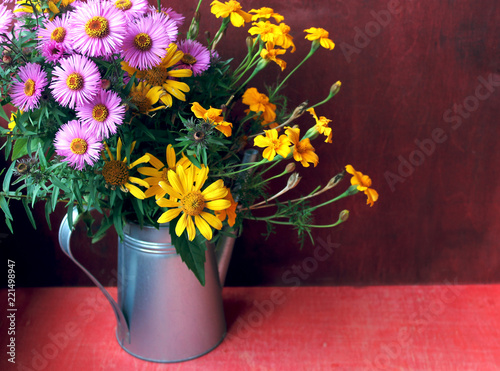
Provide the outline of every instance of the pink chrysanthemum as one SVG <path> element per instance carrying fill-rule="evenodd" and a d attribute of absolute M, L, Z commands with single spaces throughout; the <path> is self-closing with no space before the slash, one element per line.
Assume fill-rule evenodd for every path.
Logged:
<path fill-rule="evenodd" d="M 162 5 L 161 9 L 161 13 L 162 13 L 167 16 L 175 22 L 178 27 L 182 26 L 185 20 L 185 18 L 183 15 L 176 12 L 170 7 L 165 9 Z M 153 14 L 154 13 L 158 13 L 158 8 L 154 6 L 149 6 L 149 12 Z"/>
<path fill-rule="evenodd" d="M 102 149 L 102 145 L 91 130 L 83 128 L 79 120 L 73 120 L 61 126 L 55 137 L 54 146 L 58 155 L 66 158 L 62 161 L 68 162 L 70 166 L 78 170 L 83 170 L 86 164 L 93 166 L 99 158 L 100 152 Z"/>
<path fill-rule="evenodd" d="M 145 15 L 148 9 L 148 0 L 115 0 L 113 3 L 115 8 L 116 8 L 123 12 L 128 21 L 131 21 L 144 15 Z"/>
<path fill-rule="evenodd" d="M 48 40 L 50 41 L 44 43 L 42 46 L 42 56 L 44 56 L 47 61 L 50 62 L 55 63 L 61 59 L 66 51 L 64 44 L 60 43 L 57 43 L 57 42 L 53 40 Z"/>
<path fill-rule="evenodd" d="M 139 19 L 136 23 L 129 24 L 128 32 L 123 47 L 123 59 L 132 67 L 140 69 L 146 69 L 154 67 L 161 63 L 162 58 L 166 55 L 168 47 L 170 43 L 170 39 L 164 28 L 165 26 L 163 22 L 155 21 L 152 16 Z"/>
<path fill-rule="evenodd" d="M 38 33 L 39 41 L 39 49 L 43 49 L 45 45 L 52 41 L 53 41 L 63 46 L 65 51 L 71 52 L 72 48 L 72 42 L 69 36 L 70 24 L 70 13 L 66 13 L 61 16 L 56 18 L 52 21 L 47 21 L 44 25 L 44 27 L 39 29 Z"/>
<path fill-rule="evenodd" d="M 185 54 L 182 58 L 179 63 L 180 68 L 184 69 L 188 69 L 192 70 L 194 76 L 198 75 L 209 68 L 210 64 L 210 51 L 200 43 L 196 41 L 192 40 L 184 40 L 179 43 L 179 49 Z"/>
<path fill-rule="evenodd" d="M 67 106 L 70 108 L 88 103 L 96 96 L 100 89 L 101 79 L 97 66 L 94 62 L 85 57 L 75 54 L 60 61 L 60 66 L 55 67 L 53 74 L 53 79 L 50 87 L 55 98 L 62 106 Z"/>
<path fill-rule="evenodd" d="M 121 49 L 126 33 L 126 29 L 127 23 L 123 12 L 119 10 L 110 2 L 97 0 L 92 0 L 78 7 L 77 11 L 73 12 L 71 18 L 70 38 L 73 42 L 73 49 L 82 54 L 92 57 L 102 56 L 115 53 Z"/>
<path fill-rule="evenodd" d="M 121 125 L 123 121 L 125 113 L 125 107 L 121 104 L 121 100 L 116 92 L 101 90 L 95 99 L 91 102 L 80 107 L 76 108 L 76 114 L 85 126 L 94 133 L 99 140 L 106 139 L 117 132 L 117 125 Z"/>
<path fill-rule="evenodd" d="M 33 63 L 27 63 L 26 65 L 19 68 L 19 73 L 18 75 L 22 82 L 17 81 L 12 85 L 11 92 L 12 103 L 21 110 L 32 110 L 38 108 L 38 105 L 42 92 L 48 83 L 46 72 L 42 70 L 40 65 Z"/>
<path fill-rule="evenodd" d="M 0 4 L 0 34 L 7 33 L 9 29 L 13 16 L 13 14 L 11 10 L 7 8 L 4 4 Z M 0 35 L 0 42 L 3 39 Z"/>

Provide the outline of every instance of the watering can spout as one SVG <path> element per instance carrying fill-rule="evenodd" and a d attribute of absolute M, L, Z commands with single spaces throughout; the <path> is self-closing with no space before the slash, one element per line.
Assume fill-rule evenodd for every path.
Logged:
<path fill-rule="evenodd" d="M 219 280 L 222 287 L 224 286 L 225 280 L 227 273 L 228 268 L 231 258 L 233 250 L 236 237 L 236 235 L 234 232 L 234 238 L 226 235 L 222 235 L 219 240 L 215 251 L 216 255 L 219 276 Z"/>

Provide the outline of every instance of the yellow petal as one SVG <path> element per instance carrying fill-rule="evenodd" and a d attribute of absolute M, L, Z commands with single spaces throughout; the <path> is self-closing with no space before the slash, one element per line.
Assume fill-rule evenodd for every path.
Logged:
<path fill-rule="evenodd" d="M 131 169 L 137 165 L 140 164 L 145 163 L 150 161 L 150 156 L 146 154 L 132 163 L 130 164 L 128 168 Z"/>
<path fill-rule="evenodd" d="M 153 155 L 149 153 L 145 153 L 150 156 L 150 161 L 149 161 L 151 165 L 153 165 L 156 169 L 160 170 L 161 169 L 165 166 L 163 163 L 163 162 Z"/>
<path fill-rule="evenodd" d="M 219 230 L 221 229 L 223 225 L 221 221 L 215 216 L 214 215 L 207 212 L 201 212 L 200 215 L 203 219 L 209 223 L 212 227 L 217 229 Z"/>
<path fill-rule="evenodd" d="M 188 237 L 190 241 L 194 240 L 194 239 L 196 236 L 196 230 L 191 216 L 187 216 L 187 225 Z"/>
<path fill-rule="evenodd" d="M 147 167 L 141 167 L 136 170 L 140 173 L 140 174 L 153 177 L 160 178 L 161 178 L 162 174 L 162 172 L 157 170 L 158 169 Z M 151 164 L 151 159 L 150 162 Z"/>
<path fill-rule="evenodd" d="M 160 99 L 163 104 L 167 107 L 171 107 L 173 103 L 172 96 L 169 94 L 164 94 Z"/>
<path fill-rule="evenodd" d="M 180 237 L 186 228 L 187 226 L 187 214 L 183 213 L 179 220 L 178 220 L 177 224 L 175 228 L 175 232 L 178 237 Z"/>
<path fill-rule="evenodd" d="M 199 191 L 205 182 L 208 177 L 208 171 L 209 171 L 208 167 L 204 166 L 201 167 L 203 168 L 201 168 L 196 176 L 196 179 L 193 191 Z"/>
<path fill-rule="evenodd" d="M 200 232 L 207 240 L 211 240 L 212 238 L 212 230 L 207 222 L 198 215 L 194 216 L 196 226 Z"/>
<path fill-rule="evenodd" d="M 157 103 L 160 98 L 164 93 L 162 88 L 158 86 L 156 86 L 152 88 L 147 92 L 146 96 L 150 101 L 152 105 Z"/>
<path fill-rule="evenodd" d="M 182 199 L 184 197 L 172 187 L 164 181 L 160 181 L 158 184 L 163 190 L 167 192 L 170 196 L 178 199 Z"/>
<path fill-rule="evenodd" d="M 145 181 L 142 179 L 135 177 L 129 177 L 129 179 L 128 180 L 133 183 L 141 185 L 147 188 L 149 188 L 149 184 Z"/>
<path fill-rule="evenodd" d="M 156 203 L 161 207 L 176 208 L 180 207 L 180 203 L 176 201 L 171 200 L 164 198 L 162 198 L 156 201 Z"/>
<path fill-rule="evenodd" d="M 184 170 L 185 169 L 181 166 L 179 166 L 176 170 L 177 174 L 182 185 L 182 187 L 187 193 L 192 187 L 191 188 L 192 184 L 188 184 L 188 181 L 186 173 Z"/>
<path fill-rule="evenodd" d="M 181 69 L 177 70 L 173 70 L 168 72 L 169 76 L 178 78 L 181 77 L 191 77 L 192 75 L 192 70 L 186 69 Z"/>
<path fill-rule="evenodd" d="M 145 195 L 147 199 L 148 198 L 154 196 L 156 200 L 163 198 L 166 194 L 166 190 L 165 192 L 161 187 L 156 184 L 157 185 L 153 185 L 145 191 Z"/>
<path fill-rule="evenodd" d="M 167 172 L 167 176 L 170 184 L 174 189 L 177 192 L 182 195 L 184 195 L 187 193 L 184 189 L 181 181 L 175 171 L 170 170 Z M 163 187 L 160 182 L 160 187 L 161 185 L 163 189 Z"/>
<path fill-rule="evenodd" d="M 269 161 L 272 161 L 276 155 L 276 152 L 273 147 L 267 147 L 263 152 L 263 157 Z"/>
<path fill-rule="evenodd" d="M 162 214 L 158 220 L 156 221 L 159 223 L 164 223 L 168 222 L 172 220 L 178 216 L 182 210 L 183 209 L 178 208 L 176 209 L 171 209 Z"/>
<path fill-rule="evenodd" d="M 216 200 L 205 203 L 206 208 L 210 209 L 211 210 L 223 210 L 228 208 L 229 206 L 230 208 L 231 203 L 229 200 L 221 199 L 217 200 Z"/>
<path fill-rule="evenodd" d="M 168 80 L 163 84 L 163 88 L 169 93 L 178 99 L 184 101 L 186 100 L 186 95 L 182 92 L 189 92 L 190 90 L 189 86 L 185 83 L 177 81 L 172 80 Z"/>
<path fill-rule="evenodd" d="M 170 144 L 169 144 L 166 149 L 166 154 L 167 166 L 171 169 L 175 168 L 176 162 L 176 154 L 174 149 L 172 145 Z"/>
<path fill-rule="evenodd" d="M 124 186 L 128 189 L 133 196 L 139 199 L 145 199 L 146 197 L 143 191 L 141 190 L 136 186 L 129 183 L 126 183 Z"/>
<path fill-rule="evenodd" d="M 116 157 L 117 161 L 120 161 L 121 159 L 121 155 L 122 143 L 121 138 L 118 138 L 116 154 L 117 155 Z"/>

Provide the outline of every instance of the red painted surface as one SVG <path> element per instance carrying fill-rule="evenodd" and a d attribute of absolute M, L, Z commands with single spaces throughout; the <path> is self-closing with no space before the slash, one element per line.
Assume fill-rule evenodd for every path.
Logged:
<path fill-rule="evenodd" d="M 303 39 L 303 29 L 313 26 L 326 28 L 337 45 L 333 52 L 321 49 L 289 83 L 286 92 L 291 107 L 307 99 L 311 102 L 321 101 L 327 93 L 329 85 L 340 79 L 343 83 L 341 92 L 328 104 L 317 109 L 318 113 L 333 120 L 333 145 L 316 142 L 320 163 L 316 169 L 301 169 L 303 191 L 313 189 L 317 183 L 324 184 L 348 162 L 371 177 L 381 199 L 372 208 L 365 206 L 365 195 L 357 195 L 317 214 L 317 224 L 331 223 L 344 207 L 351 211 L 351 219 L 335 230 L 314 231 L 315 240 L 329 241 L 337 246 L 327 260 L 321 262 L 301 279 L 304 285 L 440 283 L 457 278 L 460 283 L 483 282 L 500 282 L 500 214 L 499 167 L 500 153 L 496 148 L 499 135 L 499 110 L 500 52 L 498 38 L 500 31 L 500 5 L 495 1 L 403 1 L 373 0 L 329 1 L 325 0 L 305 1 L 242 1 L 245 10 L 267 5 L 285 16 L 285 22 L 291 26 L 298 50 L 285 56 L 291 70 L 307 52 L 310 43 Z M 243 237 L 239 239 L 228 277 L 229 285 L 294 285 L 293 278 L 288 271 L 302 267 L 314 254 L 314 247 L 309 243 L 300 251 L 293 231 L 281 227 L 268 241 L 262 236 L 265 226 L 247 222 Z M 38 213 L 40 230 L 33 232 L 20 205 L 16 215 L 16 237 L 3 237 L 2 244 L 11 247 L 6 253 L 18 260 L 23 273 L 20 278 L 25 285 L 85 285 L 90 283 L 58 250 L 55 232 L 48 231 L 43 220 L 43 207 Z M 116 262 L 115 239 L 113 235 L 103 244 L 91 247 L 82 242 L 81 257 L 105 283 L 110 282 Z M 241 57 L 247 30 L 231 28 L 219 51 L 223 57 Z M 209 0 L 202 3 L 202 29 L 210 29 L 213 35 L 220 21 L 209 14 Z M 270 70 L 259 75 L 255 86 L 262 88 L 264 82 L 272 83 L 279 67 L 271 65 Z M 167 3 L 176 10 L 187 15 L 194 10 L 195 2 L 177 1 Z M 427 143 L 427 154 L 418 158 L 416 140 Z M 399 163 L 411 159 L 420 165 L 406 168 Z M 464 104 L 471 109 L 460 117 L 452 110 L 459 112 Z M 62 216 L 63 208 L 52 220 L 56 226 Z M 386 177 L 400 176 L 399 182 L 388 182 Z M 299 120 L 302 125 L 310 125 L 309 117 Z M 485 87 L 482 79 L 493 81 L 493 86 Z M 390 4 L 393 12 L 389 21 L 386 14 Z M 387 25 L 377 28 L 374 18 Z M 373 35 L 362 38 L 361 32 Z"/>
<path fill-rule="evenodd" d="M 62 288 L 18 289 L 16 293 L 16 367 L 10 367 L 3 354 L 0 368 L 7 371 L 14 370 L 88 371 L 109 370 L 280 370 L 466 370 L 491 371 L 500 369 L 500 316 L 500 285 L 455 285 L 451 283 L 439 286 L 354 287 L 265 288 L 224 288 L 224 302 L 228 328 L 228 336 L 214 351 L 198 359 L 171 365 L 150 363 L 134 358 L 120 348 L 114 336 L 115 320 L 111 308 L 97 288 Z M 5 335 L 8 324 L 2 314 L 0 347 L 5 351 Z M 116 288 L 110 288 L 112 294 L 116 294 Z"/>

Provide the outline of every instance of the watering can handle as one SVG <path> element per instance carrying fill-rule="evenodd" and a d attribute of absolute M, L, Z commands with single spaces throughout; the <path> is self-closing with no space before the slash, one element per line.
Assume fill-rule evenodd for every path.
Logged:
<path fill-rule="evenodd" d="M 118 325 L 117 328 L 117 335 L 119 339 L 130 341 L 129 336 L 128 324 L 118 304 L 103 286 L 83 265 L 76 260 L 71 251 L 70 242 L 72 231 L 69 226 L 68 215 L 65 215 L 61 223 L 58 236 L 61 249 L 91 280 L 102 292 L 112 307 L 116 317 Z M 73 220 L 77 220 L 79 214 L 77 209 L 73 208 Z"/>

